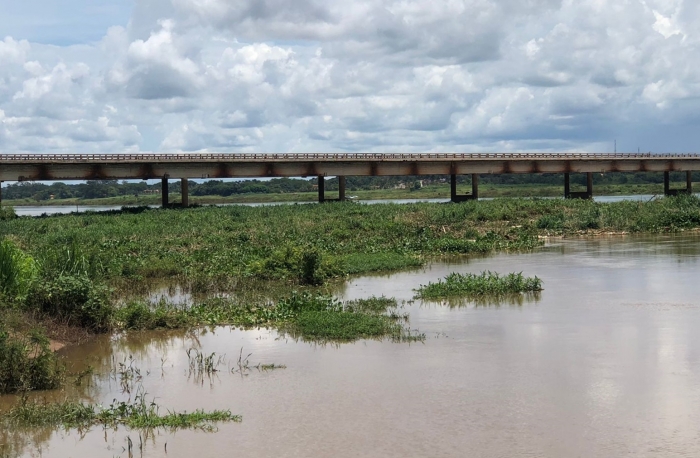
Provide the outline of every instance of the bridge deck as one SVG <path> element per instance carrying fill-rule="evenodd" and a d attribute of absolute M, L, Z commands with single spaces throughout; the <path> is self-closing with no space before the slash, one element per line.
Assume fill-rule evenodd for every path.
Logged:
<path fill-rule="evenodd" d="M 575 173 L 696 171 L 700 170 L 700 154 L 570 153 L 315 153 L 265 154 L 183 153 L 172 154 L 0 154 L 0 181 L 78 180 L 91 179 L 206 178 L 256 177 L 331 176 L 447 175 L 522 173 Z"/>

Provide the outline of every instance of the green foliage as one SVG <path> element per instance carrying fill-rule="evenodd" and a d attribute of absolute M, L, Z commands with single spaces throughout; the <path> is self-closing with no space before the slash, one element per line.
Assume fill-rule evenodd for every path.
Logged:
<path fill-rule="evenodd" d="M 407 319 L 407 316 L 396 313 L 397 303 L 393 298 L 375 297 L 342 303 L 332 296 L 306 292 L 295 292 L 273 304 L 254 305 L 247 303 L 242 304 L 226 298 L 212 298 L 188 308 L 169 305 L 164 302 L 154 305 L 132 302 L 118 309 L 115 313 L 114 325 L 117 329 L 140 330 L 162 328 L 177 328 L 206 325 L 232 325 L 246 327 L 268 326 L 291 332 L 295 336 L 313 340 L 339 340 L 346 341 L 364 338 L 378 338 L 387 336 L 399 340 L 421 340 L 423 335 L 413 335 L 397 322 L 401 319 Z M 321 332 L 322 323 L 329 328 Z"/>
<path fill-rule="evenodd" d="M 296 246 L 287 245 L 282 248 L 273 251 L 263 259 L 253 261 L 248 264 L 247 275 L 260 279 L 277 280 L 292 280 L 302 285 L 318 286 L 322 284 L 326 279 L 341 274 L 339 268 L 329 257 L 325 257 L 315 248 L 303 248 Z"/>
<path fill-rule="evenodd" d="M 0 323 L 0 394 L 23 391 L 53 389 L 59 387 L 63 378 L 63 369 L 54 353 L 50 350 L 49 341 L 41 331 L 33 330 L 25 335 L 20 335 L 11 332 Z"/>
<path fill-rule="evenodd" d="M 0 416 L 0 424 L 18 427 L 35 427 L 42 426 L 85 429 L 97 425 L 111 427 L 124 426 L 137 429 L 156 429 L 154 428 L 212 430 L 217 422 L 240 422 L 242 417 L 234 415 L 229 411 L 217 410 L 210 412 L 199 410 L 190 413 L 184 412 L 169 412 L 163 415 L 159 411 L 159 406 L 154 402 L 146 402 L 143 394 L 138 394 L 132 403 L 114 401 L 109 407 L 104 408 L 100 406 L 73 401 L 66 401 L 54 403 L 42 402 L 25 398 L 7 412 Z"/>
<path fill-rule="evenodd" d="M 421 285 L 417 290 L 416 299 L 440 299 L 454 297 L 476 297 L 489 295 L 498 296 L 542 291 L 542 281 L 537 277 L 525 277 L 520 273 L 511 273 L 504 276 L 488 271 L 480 274 L 468 274 L 452 273 L 437 282 L 426 285 Z"/>
<path fill-rule="evenodd" d="M 33 258 L 25 253 L 10 240 L 6 239 L 0 242 L 0 294 L 6 298 L 13 301 L 21 301 L 25 299 L 31 287 L 37 279 L 39 270 L 37 264 Z"/>
<path fill-rule="evenodd" d="M 0 207 L 0 221 L 9 220 L 11 220 L 17 218 L 17 216 L 13 207 L 1 206 Z"/>
<path fill-rule="evenodd" d="M 402 328 L 398 323 L 386 316 L 349 312 L 310 311 L 306 311 L 300 314 L 294 325 L 294 331 L 306 338 L 312 339 L 342 341 L 349 341 L 366 338 L 380 338 L 386 336 L 400 336 Z"/>
<path fill-rule="evenodd" d="M 114 321 L 115 327 L 119 329 L 136 330 L 167 329 L 177 329 L 186 327 L 195 322 L 186 310 L 170 306 L 166 303 L 162 301 L 155 305 L 142 302 L 132 301 L 123 306 L 116 309 L 114 313 Z"/>
<path fill-rule="evenodd" d="M 109 289 L 103 285 L 96 283 L 84 276 L 74 276 L 62 275 L 57 278 L 39 285 L 32 291 L 27 301 L 28 305 L 48 315 L 63 320 L 72 325 L 80 326 L 96 332 L 110 330 L 112 317 L 114 310 L 110 302 Z"/>

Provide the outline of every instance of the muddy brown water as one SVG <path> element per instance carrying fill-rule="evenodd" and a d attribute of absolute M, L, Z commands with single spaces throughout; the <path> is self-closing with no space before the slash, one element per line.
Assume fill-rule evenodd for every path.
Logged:
<path fill-rule="evenodd" d="M 171 410 L 228 409 L 244 417 L 241 424 L 222 424 L 214 434 L 199 431 L 159 432 L 145 440 L 143 457 L 237 456 L 256 457 L 392 457 L 415 456 L 446 457 L 543 457 L 700 456 L 700 278 L 700 238 L 696 235 L 665 237 L 622 237 L 553 241 L 537 252 L 431 264 L 428 268 L 385 276 L 366 276 L 349 282 L 340 294 L 349 299 L 383 294 L 410 301 L 415 287 L 453 272 L 518 271 L 543 278 L 545 289 L 539 298 L 509 305 L 463 306 L 415 302 L 406 304 L 411 326 L 426 334 L 425 343 L 413 344 L 370 341 L 324 346 L 282 338 L 273 330 L 244 331 L 223 327 L 191 334 L 154 332 L 110 337 L 61 351 L 75 371 L 92 364 L 100 375 L 91 387 L 68 387 L 62 392 L 41 394 L 50 398 L 72 396 L 108 404 L 114 399 L 127 399 L 116 377 L 107 376 L 110 367 L 132 355 L 148 398 Z M 88 432 L 42 430 L 6 436 L 24 456 L 87 457 L 127 456 L 127 435 L 135 445 L 135 457 L 140 455 L 138 431 L 94 429 Z M 186 350 L 194 346 L 226 357 L 217 377 L 200 379 L 189 377 Z M 259 363 L 285 364 L 286 370 L 235 372 L 240 349 L 252 365 Z M 14 399 L 3 397 L 0 405 L 5 407 Z"/>

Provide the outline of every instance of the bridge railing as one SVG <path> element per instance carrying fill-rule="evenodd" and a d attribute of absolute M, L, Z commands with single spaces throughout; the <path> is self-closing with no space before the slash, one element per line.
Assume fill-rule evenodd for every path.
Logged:
<path fill-rule="evenodd" d="M 39 162 L 54 163 L 58 162 L 69 163 L 142 162 L 244 162 L 248 161 L 259 162 L 273 161 L 277 162 L 312 161 L 368 161 L 459 160 L 525 160 L 529 159 L 550 160 L 572 160 L 639 159 L 700 159 L 700 154 L 696 153 L 675 154 L 671 153 L 189 153 L 157 154 L 147 153 L 145 154 L 0 154 L 0 163 L 14 163 Z"/>

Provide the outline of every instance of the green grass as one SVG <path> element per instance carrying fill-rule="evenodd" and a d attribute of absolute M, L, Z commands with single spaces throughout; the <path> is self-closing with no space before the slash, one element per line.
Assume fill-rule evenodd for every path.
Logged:
<path fill-rule="evenodd" d="M 350 203 L 264 207 L 204 207 L 178 210 L 137 208 L 98 214 L 94 213 L 33 218 L 5 219 L 0 226 L 4 254 L 0 253 L 0 287 L 6 303 L 98 332 L 113 329 L 146 329 L 221 324 L 276 327 L 290 319 L 291 309 L 259 299 L 246 302 L 216 298 L 200 300 L 186 312 L 166 304 L 153 306 L 133 302 L 119 310 L 115 305 L 124 292 L 141 289 L 149 282 L 166 279 L 190 288 L 193 292 L 238 291 L 246 284 L 257 284 L 261 292 L 323 283 L 353 275 L 418 267 L 437 256 L 529 250 L 542 246 L 542 236 L 564 236 L 606 233 L 663 233 L 697 229 L 700 225 L 700 200 L 690 195 L 643 202 L 596 203 L 592 201 L 553 199 L 502 199 L 455 204 L 361 205 Z"/>
<path fill-rule="evenodd" d="M 54 389 L 60 386 L 63 381 L 64 373 L 63 367 L 56 356 L 49 348 L 49 341 L 41 330 L 35 329 L 22 333 L 11 330 L 7 324 L 8 318 L 8 312 L 1 312 L 0 318 L 0 394 L 22 391 Z"/>
<path fill-rule="evenodd" d="M 20 301 L 25 299 L 38 276 L 39 268 L 35 260 L 24 252 L 14 243 L 8 239 L 0 240 L 0 296 L 10 301 Z"/>
<path fill-rule="evenodd" d="M 342 302 L 330 296 L 311 292 L 293 293 L 272 304 L 252 304 L 227 298 L 213 298 L 186 308 L 174 306 L 162 301 L 154 306 L 141 302 L 132 302 L 117 310 L 115 327 L 119 329 L 138 330 L 227 324 L 246 328 L 257 327 L 274 327 L 306 340 L 320 340 L 353 341 L 366 338 L 390 338 L 394 340 L 422 340 L 421 335 L 413 335 L 400 321 L 408 317 L 397 313 L 398 305 L 394 298 L 376 297 L 353 301 Z"/>
<path fill-rule="evenodd" d="M 240 422 L 242 418 L 225 409 L 208 412 L 199 409 L 192 412 L 169 412 L 161 414 L 159 406 L 154 402 L 146 402 L 142 394 L 136 396 L 134 402 L 115 402 L 106 407 L 74 401 L 68 401 L 49 403 L 23 398 L 7 412 L 0 414 L 0 423 L 8 427 L 61 427 L 67 429 L 84 429 L 99 425 L 110 427 L 124 426 L 134 429 L 153 429 L 157 428 L 213 430 L 215 424 L 223 422 Z"/>
<path fill-rule="evenodd" d="M 504 275 L 487 271 L 480 274 L 468 274 L 452 273 L 436 282 L 420 286 L 416 291 L 415 298 L 431 300 L 462 297 L 504 296 L 542 291 L 542 281 L 537 277 L 525 277 L 520 273 L 512 273 Z"/>

